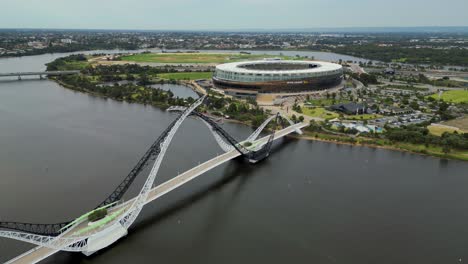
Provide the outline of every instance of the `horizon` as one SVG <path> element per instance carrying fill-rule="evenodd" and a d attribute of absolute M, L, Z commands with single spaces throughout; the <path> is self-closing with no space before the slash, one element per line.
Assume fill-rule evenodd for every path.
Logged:
<path fill-rule="evenodd" d="M 231 31 L 260 29 L 265 30 L 277 30 L 319 28 L 341 28 L 384 27 L 468 27 L 468 16 L 464 13 L 468 8 L 468 2 L 462 0 L 430 1 L 417 0 L 409 2 L 401 0 L 396 0 L 390 3 L 382 1 L 360 0 L 347 1 L 339 0 L 292 0 L 287 3 L 277 0 L 234 0 L 226 3 L 212 0 L 176 0 L 168 2 L 145 0 L 137 0 L 95 1 L 87 0 L 71 3 L 65 0 L 22 0 L 12 1 L 0 0 L 3 12 L 0 18 L 0 25 L 5 28 L 74 29 L 138 30 L 191 31 Z"/>
<path fill-rule="evenodd" d="M 121 32 L 205 32 L 228 33 L 468 33 L 468 26 L 455 26 L 388 26 L 364 27 L 322 27 L 300 28 L 247 28 L 217 29 L 141 29 L 131 28 L 125 29 L 113 28 L 33 28 L 0 28 L 0 31 L 98 31 Z"/>

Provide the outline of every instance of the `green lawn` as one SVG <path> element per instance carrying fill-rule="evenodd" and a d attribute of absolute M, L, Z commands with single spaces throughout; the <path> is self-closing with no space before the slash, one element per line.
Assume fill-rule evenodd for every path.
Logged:
<path fill-rule="evenodd" d="M 466 132 L 462 130 L 461 129 L 445 127 L 439 126 L 434 126 L 432 125 L 427 127 L 430 133 L 437 136 L 441 136 L 444 132 L 452 133 L 456 131 L 458 133 L 462 133 Z"/>
<path fill-rule="evenodd" d="M 369 120 L 376 119 L 382 117 L 382 115 L 374 114 L 365 114 L 361 115 L 345 115 L 344 119 L 345 118 L 347 120 Z"/>
<path fill-rule="evenodd" d="M 468 103 L 468 90 L 453 90 L 449 91 L 444 91 L 441 97 L 441 98 L 443 101 L 455 103 Z M 430 96 L 436 99 L 439 99 L 439 94 L 433 94 L 435 95 L 432 95 Z"/>
<path fill-rule="evenodd" d="M 302 107 L 303 114 L 307 115 L 308 116 L 321 118 L 326 119 L 333 119 L 339 117 L 339 114 L 332 112 L 325 110 L 327 109 L 321 108 L 308 108 L 304 107 L 303 109 Z"/>
<path fill-rule="evenodd" d="M 347 100 L 339 100 L 327 99 L 323 98 L 325 99 L 312 99 L 308 101 L 308 102 L 314 106 L 330 106 L 336 104 L 344 103 L 348 103 L 351 101 Z"/>
<path fill-rule="evenodd" d="M 206 79 L 210 79 L 212 76 L 212 72 L 179 72 L 177 73 L 170 73 L 158 74 L 158 77 L 164 79 L 184 80 L 189 80 Z"/>
<path fill-rule="evenodd" d="M 142 53 L 140 54 L 125 56 L 124 55 L 121 59 L 125 61 L 141 62 L 162 63 L 194 63 L 198 64 L 209 63 L 223 63 L 240 61 L 245 60 L 251 60 L 267 58 L 278 57 L 284 59 L 294 59 L 296 58 L 285 56 L 280 56 L 251 54 L 229 53 Z"/>
<path fill-rule="evenodd" d="M 417 87 L 410 85 L 387 85 L 382 88 L 387 89 L 398 89 L 402 90 L 419 91 L 427 91 L 430 89 L 422 87 Z"/>
<path fill-rule="evenodd" d="M 449 126 L 457 127 L 458 128 L 468 133 L 468 115 L 466 115 L 462 118 L 459 118 L 444 122 L 443 124 Z"/>
<path fill-rule="evenodd" d="M 397 62 L 404 63 L 409 59 L 402 57 L 404 58 L 394 59 L 393 58 L 392 62 Z"/>

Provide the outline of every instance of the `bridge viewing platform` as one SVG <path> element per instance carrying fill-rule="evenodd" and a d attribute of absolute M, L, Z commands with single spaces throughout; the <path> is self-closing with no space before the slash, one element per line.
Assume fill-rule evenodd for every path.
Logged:
<path fill-rule="evenodd" d="M 269 118 L 251 135 L 245 140 L 241 142 L 236 141 L 212 120 L 203 114 L 193 111 L 203 102 L 204 97 L 197 100 L 191 107 L 178 109 L 184 112 L 163 132 L 130 173 L 118 186 L 111 195 L 95 209 L 67 223 L 51 224 L 30 224 L 10 222 L 0 222 L 0 236 L 38 245 L 38 246 L 6 263 L 36 263 L 60 251 L 81 252 L 86 255 L 90 255 L 114 243 L 121 238 L 127 235 L 128 229 L 138 216 L 145 205 L 153 201 L 196 178 L 206 172 L 228 161 L 242 156 L 246 160 L 252 163 L 257 162 L 269 156 L 272 142 L 291 133 L 301 133 L 300 129 L 306 127 L 305 123 L 294 124 L 286 117 L 282 117 L 278 114 Z M 224 153 L 193 168 L 155 187 L 152 187 L 162 160 L 175 133 L 186 118 L 191 115 L 208 125 Z M 122 197 L 137 176 L 154 157 L 154 164 L 139 194 L 131 200 L 123 202 Z M 289 121 L 289 126 L 277 131 L 273 131 L 270 135 L 257 139 L 264 128 L 276 118 L 276 126 L 281 123 L 284 128 L 284 119 Z M 91 214 L 106 207 L 106 213 L 104 217 L 97 220 L 88 218 Z"/>
<path fill-rule="evenodd" d="M 71 70 L 69 71 L 50 71 L 30 72 L 20 72 L 4 73 L 0 73 L 0 77 L 18 77 L 18 80 L 21 80 L 21 76 L 39 76 L 42 80 L 44 75 L 45 76 L 52 76 L 69 75 L 78 74 L 81 72 L 78 70 Z"/>

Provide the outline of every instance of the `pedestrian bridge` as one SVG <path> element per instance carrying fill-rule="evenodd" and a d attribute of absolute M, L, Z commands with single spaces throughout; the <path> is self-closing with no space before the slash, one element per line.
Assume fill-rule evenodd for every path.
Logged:
<path fill-rule="evenodd" d="M 70 222 L 51 224 L 35 224 L 11 222 L 0 222 L 0 237 L 13 239 L 37 245 L 37 247 L 11 260 L 6 263 L 36 263 L 60 251 L 80 252 L 89 255 L 110 245 L 126 235 L 128 229 L 134 222 L 145 205 L 153 201 L 192 180 L 206 172 L 228 161 L 241 156 L 248 162 L 255 163 L 269 156 L 272 142 L 291 133 L 301 133 L 300 129 L 307 125 L 303 123 L 295 124 L 278 114 L 269 118 L 250 136 L 244 141 L 238 142 L 211 119 L 195 110 L 203 101 L 205 97 L 202 97 L 189 107 L 169 110 L 181 112 L 177 119 L 168 127 L 149 149 L 129 174 L 108 197 L 93 210 Z M 157 172 L 170 143 L 179 127 L 188 116 L 192 116 L 203 121 L 209 128 L 224 153 L 189 170 L 155 187 L 153 185 Z M 137 196 L 130 200 L 122 203 L 122 197 L 137 176 L 153 159 L 154 162 L 149 175 Z M 274 120 L 276 121 L 275 125 L 283 124 L 284 128 L 264 137 L 257 139 L 264 128 Z M 93 212 L 106 207 L 107 215 L 103 218 L 94 222 L 89 221 L 88 216 Z"/>
<path fill-rule="evenodd" d="M 42 80 L 44 75 L 45 76 L 52 76 L 69 75 L 78 74 L 81 72 L 77 70 L 71 70 L 69 71 L 50 71 L 30 72 L 20 72 L 4 73 L 0 73 L 0 77 L 18 77 L 18 81 L 19 79 L 20 81 L 22 76 L 39 76 Z"/>

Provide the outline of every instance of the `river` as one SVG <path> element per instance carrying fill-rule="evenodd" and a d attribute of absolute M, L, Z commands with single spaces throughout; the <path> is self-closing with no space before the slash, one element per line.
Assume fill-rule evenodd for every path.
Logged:
<path fill-rule="evenodd" d="M 234 160 L 211 171 L 147 206 L 126 237 L 110 248 L 89 257 L 80 254 L 60 253 L 42 263 L 338 263 L 459 263 L 468 259 L 468 191 L 468 162 L 450 161 L 388 150 L 349 146 L 303 140 L 285 139 L 274 145 L 274 151 L 268 159 L 254 166 Z M 47 80 L 0 81 L 0 220 L 50 223 L 70 220 L 93 208 L 109 194 L 130 170 L 147 148 L 176 116 L 153 107 L 108 100 L 69 90 Z M 157 181 L 162 182 L 222 152 L 205 125 L 189 118 L 178 132 L 162 164 Z M 43 64 L 63 54 L 55 54 L 0 60 L 0 72 L 44 69 Z M 0 263 L 33 247 L 28 244 L 0 238 Z M 235 124 L 223 124 L 235 138 L 241 139 L 253 132 L 251 128 Z M 126 200 L 136 194 L 146 175 L 142 175 L 130 190 Z"/>

